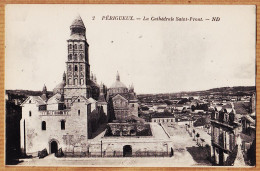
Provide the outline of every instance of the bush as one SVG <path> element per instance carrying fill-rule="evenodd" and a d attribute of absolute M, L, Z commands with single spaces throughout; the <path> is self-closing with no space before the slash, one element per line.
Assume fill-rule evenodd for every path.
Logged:
<path fill-rule="evenodd" d="M 39 158 L 43 158 L 47 156 L 48 155 L 47 150 L 46 148 L 41 151 L 38 151 L 38 156 Z"/>

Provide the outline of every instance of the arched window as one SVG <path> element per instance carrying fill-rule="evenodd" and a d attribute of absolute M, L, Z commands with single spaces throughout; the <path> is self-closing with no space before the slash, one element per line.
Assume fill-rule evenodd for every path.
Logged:
<path fill-rule="evenodd" d="M 31 118 L 32 113 L 33 112 L 29 111 L 29 115 Z"/>
<path fill-rule="evenodd" d="M 72 49 L 72 44 L 69 44 L 69 49 Z"/>
<path fill-rule="evenodd" d="M 77 49 L 77 45 L 75 43 L 74 48 L 75 49 Z"/>
<path fill-rule="evenodd" d="M 82 44 L 80 44 L 79 48 L 82 49 Z"/>
<path fill-rule="evenodd" d="M 42 121 L 42 130 L 46 130 L 46 122 L 44 121 Z"/>
<path fill-rule="evenodd" d="M 74 85 L 77 85 L 78 84 L 78 80 L 76 79 L 74 79 Z"/>
<path fill-rule="evenodd" d="M 82 77 L 80 80 L 80 84 L 83 85 L 84 83 L 84 79 Z"/>
<path fill-rule="evenodd" d="M 31 100 L 29 100 L 29 103 L 31 103 Z"/>
<path fill-rule="evenodd" d="M 71 85 L 72 83 L 72 79 L 70 77 L 68 80 L 68 84 Z"/>
<path fill-rule="evenodd" d="M 78 67 L 79 66 L 75 65 L 75 71 L 78 71 Z"/>
<path fill-rule="evenodd" d="M 69 60 L 72 60 L 72 54 L 69 54 Z"/>
<path fill-rule="evenodd" d="M 83 60 L 83 56 L 84 55 L 80 54 L 80 60 Z"/>
<path fill-rule="evenodd" d="M 77 54 L 74 54 L 74 60 L 77 60 Z"/>
<path fill-rule="evenodd" d="M 61 122 L 61 130 L 65 130 L 65 121 L 63 119 Z"/>
<path fill-rule="evenodd" d="M 69 71 L 71 71 L 71 65 L 69 65 L 68 68 Z"/>
<path fill-rule="evenodd" d="M 80 102 L 80 99 L 78 99 L 78 102 Z"/>
<path fill-rule="evenodd" d="M 78 116 L 80 116 L 80 110 L 78 110 Z"/>
<path fill-rule="evenodd" d="M 82 65 L 80 65 L 79 68 L 80 71 L 82 71 Z"/>

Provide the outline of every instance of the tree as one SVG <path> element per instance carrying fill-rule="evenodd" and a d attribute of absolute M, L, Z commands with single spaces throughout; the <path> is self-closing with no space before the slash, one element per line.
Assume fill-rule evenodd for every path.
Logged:
<path fill-rule="evenodd" d="M 142 106 L 141 109 L 144 111 L 146 111 L 150 109 L 146 106 Z"/>
<path fill-rule="evenodd" d="M 181 99 L 178 103 L 179 104 L 184 104 L 189 101 L 188 100 L 187 98 L 186 98 Z"/>
<path fill-rule="evenodd" d="M 193 110 L 194 112 L 196 108 L 193 104 L 191 107 L 192 112 Z"/>
<path fill-rule="evenodd" d="M 169 100 L 164 100 L 164 104 L 165 103 L 168 105 L 172 105 L 173 103 Z"/>

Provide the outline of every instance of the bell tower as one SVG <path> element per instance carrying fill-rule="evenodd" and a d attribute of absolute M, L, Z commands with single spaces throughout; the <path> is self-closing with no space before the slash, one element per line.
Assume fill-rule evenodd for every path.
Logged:
<path fill-rule="evenodd" d="M 73 98 L 74 97 L 80 96 L 80 95 L 88 98 L 91 96 L 90 93 L 90 87 L 88 86 L 90 77 L 90 73 L 89 56 L 88 52 L 89 44 L 87 43 L 86 34 L 85 36 L 86 29 L 84 24 L 80 16 L 77 16 L 75 20 L 73 22 L 70 27 L 70 31 L 71 31 L 70 37 L 67 41 L 68 45 L 68 53 L 66 65 L 66 85 L 64 91 L 65 98 L 65 102 L 70 102 Z"/>

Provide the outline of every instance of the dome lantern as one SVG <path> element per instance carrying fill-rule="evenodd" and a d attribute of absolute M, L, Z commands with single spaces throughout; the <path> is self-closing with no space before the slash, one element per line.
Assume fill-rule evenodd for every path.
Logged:
<path fill-rule="evenodd" d="M 116 80 L 119 81 L 120 81 L 120 76 L 118 70 L 117 73 Z"/>
<path fill-rule="evenodd" d="M 78 15 L 74 20 L 71 25 L 70 27 L 71 31 L 71 35 L 74 34 L 78 34 L 86 36 L 85 35 L 85 33 L 86 29 L 84 24 L 80 16 Z"/>

